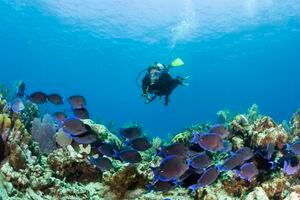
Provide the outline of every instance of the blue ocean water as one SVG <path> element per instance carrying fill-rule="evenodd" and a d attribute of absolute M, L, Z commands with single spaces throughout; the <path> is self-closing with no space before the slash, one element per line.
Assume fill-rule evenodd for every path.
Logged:
<path fill-rule="evenodd" d="M 270 115 L 278 122 L 290 118 L 291 114 L 299 107 L 300 47 L 300 0 L 209 0 L 202 1 L 190 0 L 114 1 L 92 0 L 81 1 L 77 0 L 30 1 L 14 0 L 0 0 L 0 68 L 1 82 L 11 84 L 16 80 L 25 80 L 29 92 L 41 90 L 47 93 L 58 92 L 67 97 L 73 94 L 82 94 L 87 98 L 88 106 L 93 119 L 116 123 L 116 128 L 130 121 L 140 122 L 151 134 L 163 137 L 196 123 L 216 120 L 216 112 L 224 107 L 237 112 L 243 112 L 254 103 L 258 104 L 262 113 Z M 140 96 L 142 90 L 135 85 L 135 79 L 139 72 L 155 61 L 166 62 L 171 57 L 181 57 L 185 62 L 185 66 L 171 70 L 173 75 L 190 76 L 190 86 L 177 88 L 171 96 L 170 106 L 166 107 L 158 101 L 146 105 Z"/>

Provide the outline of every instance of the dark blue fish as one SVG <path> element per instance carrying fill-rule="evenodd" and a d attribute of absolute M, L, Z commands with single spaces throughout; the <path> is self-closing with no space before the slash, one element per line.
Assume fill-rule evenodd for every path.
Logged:
<path fill-rule="evenodd" d="M 180 177 L 178 181 L 175 181 L 176 185 L 179 185 L 183 187 L 188 187 L 192 185 L 197 183 L 199 179 L 204 172 L 206 170 L 200 169 L 198 170 L 190 168 L 185 172 L 185 174 Z"/>
<path fill-rule="evenodd" d="M 63 121 L 62 125 L 63 131 L 67 134 L 74 136 L 77 136 L 86 133 L 88 131 L 86 126 L 80 119 L 76 118 L 67 118 Z"/>
<path fill-rule="evenodd" d="M 49 102 L 55 105 L 61 105 L 65 102 L 63 102 L 63 97 L 61 95 L 54 93 L 53 94 L 49 94 L 47 97 Z"/>
<path fill-rule="evenodd" d="M 298 173 L 300 168 L 299 164 L 295 165 L 294 166 L 291 160 L 285 160 L 284 162 L 283 171 L 288 175 L 294 175 Z"/>
<path fill-rule="evenodd" d="M 44 93 L 39 91 L 37 92 L 35 92 L 31 94 L 26 98 L 33 103 L 38 104 L 42 104 L 47 103 L 48 96 Z"/>
<path fill-rule="evenodd" d="M 52 116 L 54 120 L 55 121 L 59 124 L 61 124 L 67 117 L 67 115 L 63 112 L 56 112 L 52 114 Z"/>
<path fill-rule="evenodd" d="M 72 109 L 73 114 L 80 119 L 89 119 L 90 117 L 90 115 L 87 109 L 85 108 L 80 108 L 78 109 Z"/>
<path fill-rule="evenodd" d="M 119 153 L 115 151 L 115 157 L 119 157 L 122 161 L 130 163 L 137 163 L 143 160 L 142 159 L 142 158 L 139 152 L 135 150 L 124 150 Z"/>
<path fill-rule="evenodd" d="M 243 164 L 244 163 L 244 159 L 243 159 L 242 155 L 238 154 L 234 154 L 232 155 L 224 161 L 222 165 L 218 166 L 218 169 L 221 171 L 228 171 L 233 169 Z"/>
<path fill-rule="evenodd" d="M 241 155 L 243 159 L 243 161 L 246 161 L 254 157 L 254 154 L 252 150 L 248 147 L 244 147 L 239 149 L 234 153 L 240 155 Z"/>
<path fill-rule="evenodd" d="M 81 95 L 72 95 L 74 96 L 70 96 L 67 100 L 72 107 L 74 109 L 78 109 L 85 108 L 86 106 L 86 102 L 85 98 Z"/>
<path fill-rule="evenodd" d="M 138 137 L 140 138 L 135 138 L 130 140 L 127 142 L 126 143 L 127 146 L 129 146 L 138 151 L 144 151 L 148 150 L 152 146 L 146 137 Z"/>
<path fill-rule="evenodd" d="M 171 181 L 175 181 L 179 179 L 188 169 L 188 166 L 186 162 L 182 157 L 173 155 L 171 156 L 169 156 L 163 160 L 158 168 L 154 168 L 153 170 L 155 178 L 154 177 L 154 182 L 158 180 L 165 182 Z"/>
<path fill-rule="evenodd" d="M 25 105 L 24 104 L 20 98 L 18 98 L 14 100 L 9 103 L 9 107 L 13 112 L 18 113 L 25 109 Z"/>
<path fill-rule="evenodd" d="M 109 157 L 113 157 L 114 156 L 116 151 L 117 151 L 117 147 L 115 145 L 108 143 L 102 143 L 98 148 L 98 150 L 101 154 Z"/>
<path fill-rule="evenodd" d="M 215 133 L 220 135 L 223 139 L 228 137 L 230 134 L 230 132 L 223 126 L 225 125 L 217 124 L 213 126 L 208 130 L 208 133 Z"/>
<path fill-rule="evenodd" d="M 287 150 L 293 153 L 293 154 L 298 155 L 300 154 L 300 141 L 298 141 L 290 145 L 288 143 L 287 148 Z"/>
<path fill-rule="evenodd" d="M 17 90 L 17 95 L 16 93 L 17 97 L 21 98 L 25 96 L 25 90 L 26 86 L 25 88 L 25 82 L 22 81 L 18 87 Z"/>
<path fill-rule="evenodd" d="M 168 157 L 169 156 L 174 155 L 183 157 L 187 157 L 189 151 L 187 146 L 185 144 L 181 143 L 175 143 L 168 146 L 164 147 L 162 147 L 159 153 L 157 154 L 160 156 Z"/>
<path fill-rule="evenodd" d="M 198 145 L 200 144 L 190 143 L 188 147 L 188 157 L 192 157 L 199 154 L 199 153 L 203 152 L 203 149 Z"/>
<path fill-rule="evenodd" d="M 211 184 L 218 178 L 219 174 L 219 172 L 216 167 L 212 167 L 208 169 L 202 174 L 202 175 L 199 179 L 197 183 L 198 184 L 195 184 L 189 187 L 192 191 L 195 191 L 196 189 L 205 187 Z"/>
<path fill-rule="evenodd" d="M 253 162 L 249 162 L 251 163 L 245 163 L 245 164 L 241 166 L 240 170 L 237 170 L 235 171 L 237 175 L 241 177 L 241 178 L 250 182 L 251 181 L 253 177 L 257 176 L 259 173 L 259 172 L 256 166 Z"/>
<path fill-rule="evenodd" d="M 175 186 L 176 185 L 172 182 L 165 182 L 158 180 L 156 182 L 150 185 L 147 185 L 147 188 L 150 193 L 151 190 L 155 191 L 160 192 L 166 192 L 174 188 Z"/>
<path fill-rule="evenodd" d="M 80 144 L 91 144 L 97 141 L 97 137 L 94 134 L 86 133 L 85 134 L 76 136 L 72 136 L 71 134 L 72 139 L 76 142 Z"/>
<path fill-rule="evenodd" d="M 120 129 L 120 135 L 125 138 L 128 139 L 132 139 L 140 137 L 142 134 L 142 128 L 138 125 L 133 125 L 135 126 Z"/>
<path fill-rule="evenodd" d="M 192 142 L 193 143 L 197 143 L 201 146 L 200 147 L 207 151 L 212 152 L 220 151 L 224 150 L 224 144 L 223 140 L 219 134 L 213 133 L 204 133 L 200 135 L 196 132 L 194 132 L 194 138 Z"/>
<path fill-rule="evenodd" d="M 257 149 L 256 152 L 259 156 L 260 155 L 263 159 L 270 160 L 271 160 L 275 151 L 275 145 L 273 143 L 269 143 L 263 148 L 255 148 Z"/>
<path fill-rule="evenodd" d="M 204 169 L 210 166 L 212 163 L 208 155 L 207 156 L 205 152 L 201 153 L 193 157 L 188 160 L 188 165 L 194 168 L 195 169 Z"/>
<path fill-rule="evenodd" d="M 114 168 L 110 159 L 103 157 L 96 158 L 90 157 L 89 156 L 89 160 L 91 164 L 97 166 L 95 167 L 103 172 L 104 171 L 108 171 Z"/>

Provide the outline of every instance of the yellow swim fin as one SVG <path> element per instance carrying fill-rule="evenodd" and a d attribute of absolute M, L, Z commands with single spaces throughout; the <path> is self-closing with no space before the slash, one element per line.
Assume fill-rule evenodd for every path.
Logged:
<path fill-rule="evenodd" d="M 177 58 L 171 62 L 169 66 L 170 68 L 173 67 L 180 67 L 180 66 L 184 65 L 184 63 L 182 59 L 181 58 Z"/>

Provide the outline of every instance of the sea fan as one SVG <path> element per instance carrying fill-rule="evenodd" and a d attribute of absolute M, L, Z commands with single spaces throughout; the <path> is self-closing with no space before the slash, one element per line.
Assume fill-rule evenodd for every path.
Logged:
<path fill-rule="evenodd" d="M 56 128 L 51 116 L 49 114 L 45 114 L 42 120 L 38 118 L 35 118 L 32 123 L 32 129 L 31 131 L 33 139 L 39 143 L 39 145 L 41 152 L 46 154 L 51 152 L 57 148 L 55 140 Z"/>

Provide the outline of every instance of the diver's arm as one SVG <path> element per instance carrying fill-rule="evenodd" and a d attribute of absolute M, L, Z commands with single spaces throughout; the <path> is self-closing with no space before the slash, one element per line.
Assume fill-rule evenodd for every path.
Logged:
<path fill-rule="evenodd" d="M 151 82 L 149 76 L 146 74 L 147 75 L 143 78 L 142 83 L 142 87 L 143 95 L 147 95 L 149 86 Z"/>

